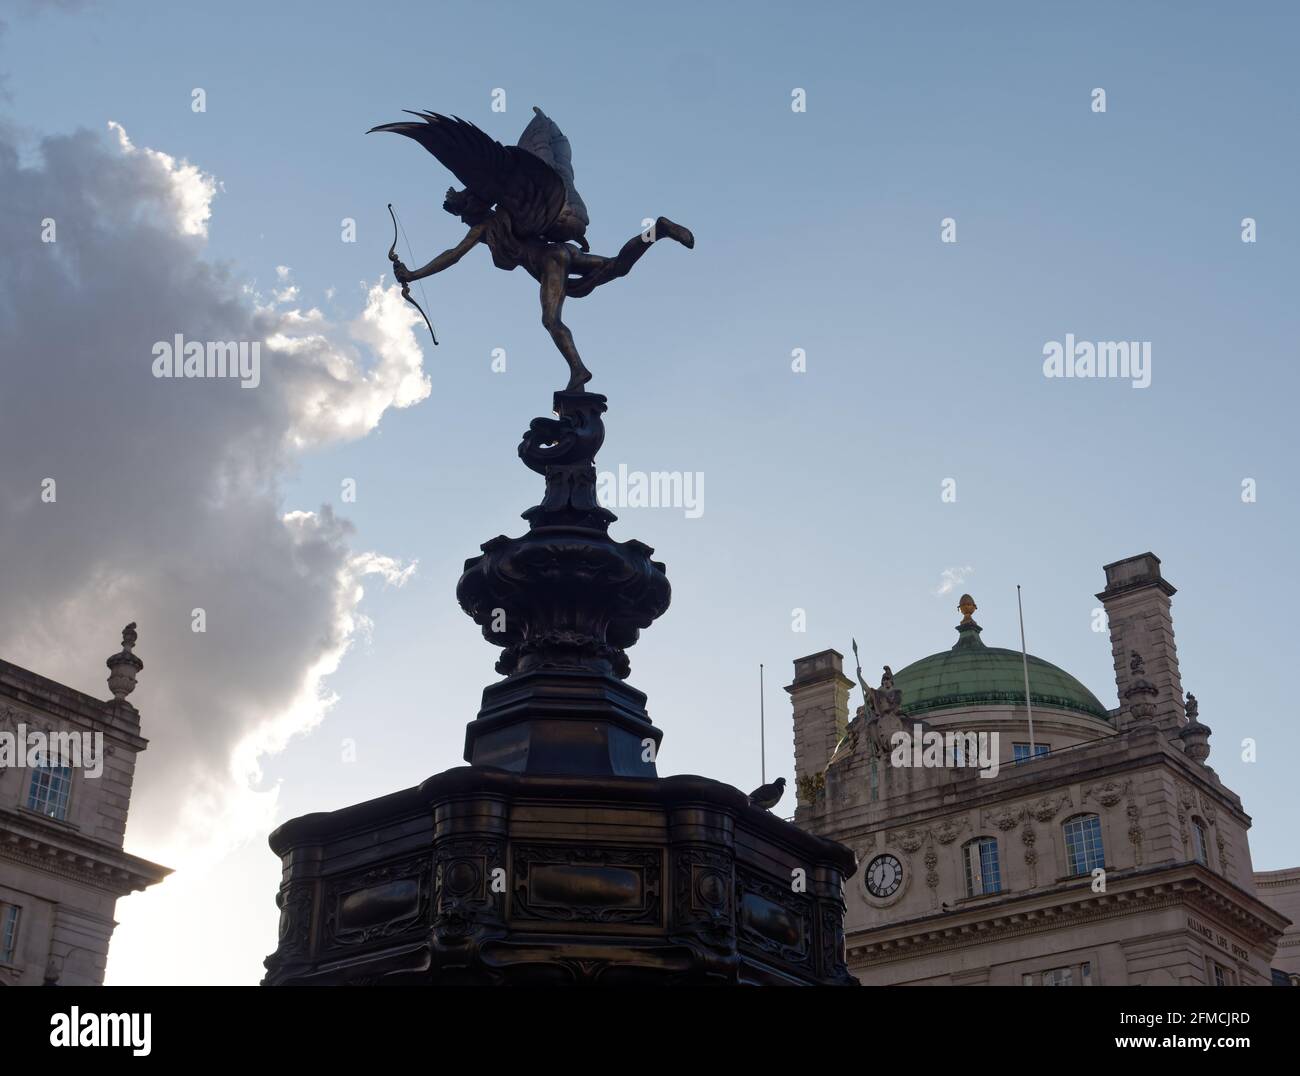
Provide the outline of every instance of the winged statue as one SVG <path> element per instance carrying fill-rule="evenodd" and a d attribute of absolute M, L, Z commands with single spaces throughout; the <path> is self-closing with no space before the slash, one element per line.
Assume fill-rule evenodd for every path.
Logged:
<path fill-rule="evenodd" d="M 418 120 L 386 124 L 370 129 L 401 134 L 421 144 L 464 184 L 463 189 L 448 188 L 443 208 L 470 228 L 461 241 L 416 270 L 409 269 L 390 251 L 395 277 L 403 287 L 451 267 L 478 244 L 486 245 L 497 268 L 512 270 L 522 267 L 539 282 L 543 324 L 571 369 L 567 391 L 580 391 L 592 376 L 580 358 L 571 333 L 561 318 L 565 298 L 582 298 L 600 286 L 626 275 L 655 240 L 669 238 L 691 249 L 695 242 L 691 231 L 661 215 L 652 227 L 629 239 L 613 258 L 592 254 L 585 235 L 590 219 L 575 186 L 570 142 L 557 125 L 536 106 L 533 117 L 514 146 L 503 146 L 469 121 L 428 112 L 408 112 Z"/>

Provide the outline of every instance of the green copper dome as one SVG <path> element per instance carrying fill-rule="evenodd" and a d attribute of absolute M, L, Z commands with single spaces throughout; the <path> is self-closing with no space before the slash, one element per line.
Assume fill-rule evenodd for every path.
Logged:
<path fill-rule="evenodd" d="M 958 628 L 959 639 L 952 649 L 920 659 L 893 675 L 895 685 L 902 693 L 901 709 L 904 714 L 914 716 L 943 709 L 983 705 L 1023 706 L 1025 694 L 1022 655 L 1018 650 L 986 647 L 979 638 L 981 628 L 968 616 Z M 1084 685 L 1062 669 L 1030 654 L 1028 660 L 1030 694 L 1033 706 L 1071 711 L 1109 720 L 1108 711 Z"/>

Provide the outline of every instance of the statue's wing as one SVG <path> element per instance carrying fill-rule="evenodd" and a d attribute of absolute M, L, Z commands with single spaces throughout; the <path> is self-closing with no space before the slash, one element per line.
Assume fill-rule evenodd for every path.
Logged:
<path fill-rule="evenodd" d="M 504 146 L 467 121 L 434 113 L 410 112 L 423 122 L 401 122 L 382 125 L 371 129 L 402 134 L 420 143 L 457 177 L 466 188 L 489 205 L 502 205 L 509 211 L 516 233 L 521 237 L 541 235 L 559 216 L 566 205 L 568 190 L 559 173 L 542 157 L 516 146 Z"/>
<path fill-rule="evenodd" d="M 555 123 L 534 105 L 533 110 L 535 114 L 519 138 L 518 146 L 542 159 L 561 177 L 565 186 L 567 205 L 584 226 L 590 223 L 585 204 L 575 188 L 571 146 L 570 142 Z"/>

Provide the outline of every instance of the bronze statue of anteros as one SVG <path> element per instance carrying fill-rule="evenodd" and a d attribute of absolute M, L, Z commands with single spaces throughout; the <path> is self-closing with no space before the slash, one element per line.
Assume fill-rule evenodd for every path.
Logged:
<path fill-rule="evenodd" d="M 412 112 L 421 122 L 397 122 L 371 129 L 402 134 L 420 143 L 464 184 L 464 190 L 449 188 L 442 207 L 470 226 L 464 240 L 413 271 L 392 255 L 396 280 L 403 286 L 451 267 L 480 242 L 487 246 L 497 267 L 509 271 L 521 266 L 541 284 L 542 322 L 570 367 L 569 391 L 579 391 L 592 376 L 581 360 L 571 334 L 560 318 L 565 297 L 582 298 L 599 286 L 626 275 L 652 243 L 666 236 L 690 248 L 695 244 L 691 231 L 662 216 L 648 229 L 627 241 L 614 258 L 591 254 L 585 235 L 589 220 L 584 203 L 574 188 L 570 143 L 552 120 L 536 108 L 517 146 L 503 146 L 470 122 L 434 113 Z"/>

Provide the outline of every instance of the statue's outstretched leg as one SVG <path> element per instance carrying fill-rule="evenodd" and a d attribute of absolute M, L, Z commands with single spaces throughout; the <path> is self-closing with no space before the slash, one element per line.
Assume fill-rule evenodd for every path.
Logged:
<path fill-rule="evenodd" d="M 650 233 L 639 234 L 626 242 L 615 258 L 576 254 L 572 255 L 569 271 L 581 273 L 579 277 L 568 281 L 566 292 L 569 297 L 578 298 L 586 296 L 598 286 L 626 275 L 650 246 L 659 239 L 670 238 L 689 248 L 694 247 L 694 237 L 689 230 L 661 215 Z"/>
<path fill-rule="evenodd" d="M 560 244 L 555 244 L 545 255 L 541 280 L 541 300 L 543 324 L 568 364 L 571 372 L 566 391 L 578 391 L 592 376 L 581 360 L 570 332 L 561 319 L 561 312 L 566 293 L 565 284 L 569 270 L 570 250 Z"/>

